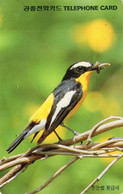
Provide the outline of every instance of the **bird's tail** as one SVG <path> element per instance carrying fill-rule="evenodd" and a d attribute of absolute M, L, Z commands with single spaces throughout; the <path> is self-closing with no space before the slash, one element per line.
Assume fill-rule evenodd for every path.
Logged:
<path fill-rule="evenodd" d="M 32 123 L 30 123 L 24 131 L 16 138 L 12 144 L 8 147 L 6 151 L 9 153 L 13 151 L 24 139 L 27 134 L 32 128 L 34 125 L 33 121 Z"/>
<path fill-rule="evenodd" d="M 24 138 L 27 133 L 23 132 L 14 140 L 14 141 L 7 149 L 6 151 L 9 153 L 13 151 L 23 140 Z"/>

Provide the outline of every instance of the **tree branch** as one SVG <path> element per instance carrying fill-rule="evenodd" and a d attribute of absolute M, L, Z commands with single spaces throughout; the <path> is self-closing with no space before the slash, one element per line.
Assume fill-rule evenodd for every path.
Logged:
<path fill-rule="evenodd" d="M 11 168 L 0 180 L 0 189 L 4 186 L 9 183 L 21 173 L 27 169 L 29 165 L 36 161 L 40 159 L 43 160 L 56 155 L 61 155 L 74 156 L 74 158 L 66 164 L 59 169 L 49 180 L 37 189 L 29 193 L 35 193 L 43 189 L 44 188 L 56 178 L 62 172 L 69 166 L 74 162 L 79 159 L 86 157 L 90 158 L 95 157 L 97 158 L 102 157 L 102 158 L 107 157 L 113 157 L 115 158 L 111 164 L 86 188 L 83 192 L 89 189 L 95 182 L 101 178 L 114 163 L 118 161 L 118 159 L 122 157 L 123 147 L 123 138 L 121 137 L 115 138 L 111 138 L 103 142 L 99 143 L 98 142 L 94 143 L 89 143 L 91 142 L 91 138 L 107 131 L 112 130 L 116 128 L 123 127 L 123 117 L 117 117 L 113 116 L 108 118 L 107 118 L 100 122 L 95 125 L 92 129 L 78 135 L 70 139 L 59 141 L 61 142 L 57 142 L 54 144 L 46 144 L 40 145 L 28 150 L 26 153 L 24 153 L 12 156 L 8 158 L 3 157 L 3 158 L 0 162 L 0 171 L 3 171 L 7 169 Z M 85 144 L 81 145 L 77 145 L 75 144 L 83 141 L 86 140 L 88 141 Z M 114 153 L 114 151 L 119 151 L 119 153 Z M 113 120 L 115 121 L 110 121 Z"/>

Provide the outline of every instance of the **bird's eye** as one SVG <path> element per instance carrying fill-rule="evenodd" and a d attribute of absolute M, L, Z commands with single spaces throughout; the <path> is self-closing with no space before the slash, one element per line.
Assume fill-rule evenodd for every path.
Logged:
<path fill-rule="evenodd" d="M 77 69 L 81 71 L 82 69 L 83 71 L 83 67 L 81 66 L 80 65 Z"/>
<path fill-rule="evenodd" d="M 80 66 L 78 67 L 78 71 L 82 71 L 84 72 L 88 69 L 86 67 Z"/>

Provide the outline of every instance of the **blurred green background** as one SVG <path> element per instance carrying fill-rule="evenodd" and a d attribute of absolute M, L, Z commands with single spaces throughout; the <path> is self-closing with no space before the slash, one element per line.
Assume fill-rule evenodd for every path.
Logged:
<path fill-rule="evenodd" d="M 8 155 L 6 149 L 12 142 L 22 131 L 28 123 L 28 119 L 52 91 L 61 80 L 67 68 L 72 64 L 79 61 L 89 61 L 94 64 L 96 61 L 103 62 L 109 62 L 112 66 L 105 68 L 99 75 L 94 72 L 90 82 L 88 96 L 80 109 L 66 124 L 79 132 L 90 129 L 94 125 L 101 120 L 111 115 L 123 116 L 123 68 L 122 64 L 123 60 L 122 53 L 122 34 L 121 27 L 122 19 L 121 15 L 122 11 L 122 2 L 113 0 L 97 0 L 93 1 L 89 0 L 84 1 L 58 0 L 43 1 L 25 0 L 20 1 L 16 0 L 8 1 L 0 0 L 0 94 L 0 123 L 1 127 L 0 134 L 0 158 L 24 152 L 37 144 L 35 142 L 31 144 L 30 139 L 26 139 L 12 154 Z M 107 159 L 84 159 L 77 162 L 71 166 L 46 188 L 41 193 L 48 194 L 80 193 L 92 180 L 98 176 L 111 160 Z M 37 161 L 32 165 L 22 174 L 1 190 L 4 193 L 21 193 L 28 192 L 38 187 L 51 177 L 56 170 L 69 161 L 72 157 L 57 156 L 44 161 Z M 101 186 L 105 186 L 105 190 L 93 191 L 95 193 L 113 193 L 121 193 L 123 186 L 121 162 L 116 163 L 96 185 Z M 79 5 L 83 6 L 104 5 L 117 5 L 117 10 L 79 11 L 24 11 L 24 6 L 37 6 L 42 5 L 55 6 L 59 5 L 63 6 L 68 5 L 72 6 Z M 122 128 L 118 128 L 92 139 L 95 141 L 101 141 L 113 136 L 120 137 Z M 63 129 L 60 134 L 62 138 L 73 137 L 71 133 Z M 107 185 L 112 185 L 119 186 L 119 190 L 111 191 L 106 190 Z M 52 135 L 46 142 L 56 141 Z M 92 194 L 92 188 L 87 192 Z M 1 172 L 0 176 L 4 175 Z"/>

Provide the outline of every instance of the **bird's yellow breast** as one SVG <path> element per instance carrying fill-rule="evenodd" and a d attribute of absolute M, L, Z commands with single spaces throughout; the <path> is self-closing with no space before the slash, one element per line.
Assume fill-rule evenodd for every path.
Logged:
<path fill-rule="evenodd" d="M 88 90 L 88 86 L 90 78 L 92 74 L 92 71 L 88 71 L 90 72 L 87 72 L 83 74 L 78 78 L 75 80 L 80 83 L 81 83 L 82 87 L 83 94 L 81 99 L 77 104 L 70 112 L 65 119 L 68 119 L 69 118 L 79 109 L 85 98 Z"/>
<path fill-rule="evenodd" d="M 30 119 L 30 121 L 33 121 L 37 123 L 39 122 L 43 119 L 45 119 L 46 121 L 48 114 L 49 116 L 49 114 L 51 110 L 52 104 L 53 106 L 54 96 L 52 92 L 50 95 L 40 107 L 32 116 Z"/>

